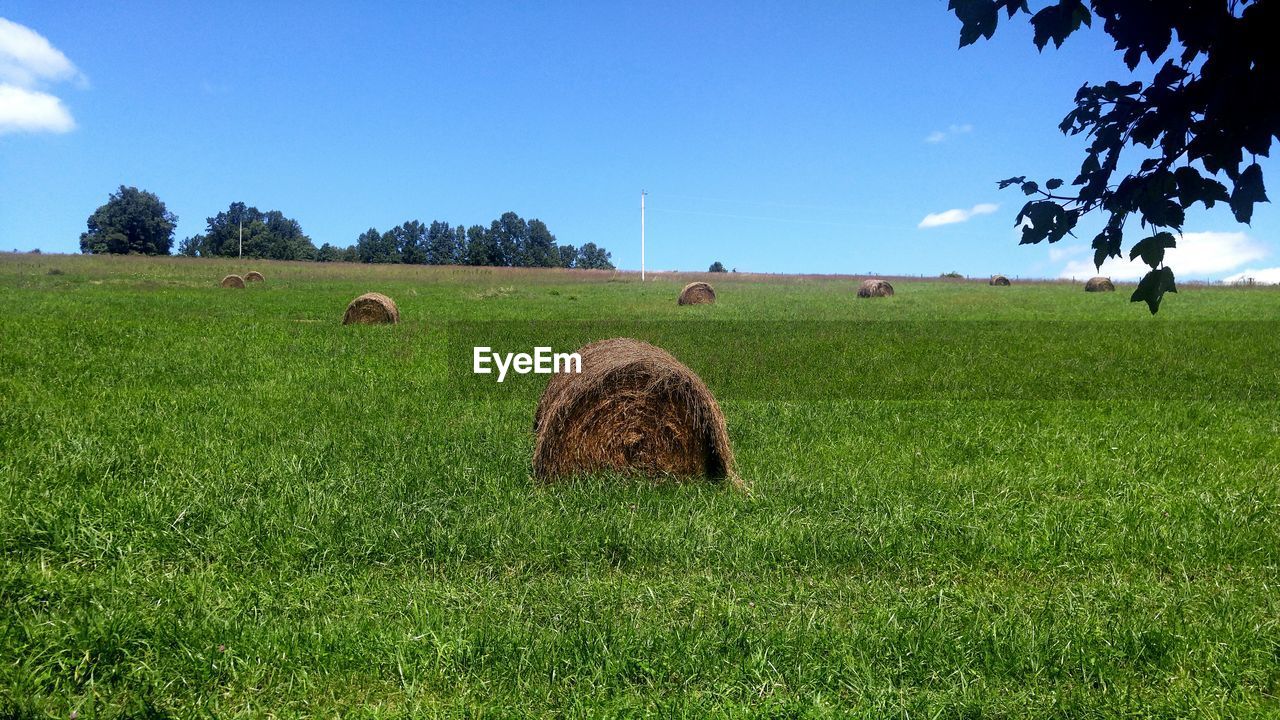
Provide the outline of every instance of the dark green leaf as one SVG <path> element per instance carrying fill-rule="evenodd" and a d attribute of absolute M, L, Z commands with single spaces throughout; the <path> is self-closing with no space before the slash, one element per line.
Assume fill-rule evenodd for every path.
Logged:
<path fill-rule="evenodd" d="M 1237 220 L 1242 223 L 1250 223 L 1252 217 L 1254 204 L 1258 202 L 1268 202 L 1263 181 L 1262 168 L 1255 162 L 1247 168 L 1235 182 L 1235 186 L 1229 201 L 1233 212 Z"/>
<path fill-rule="evenodd" d="M 1045 7 L 1034 15 L 1031 20 L 1034 30 L 1033 40 L 1038 49 L 1042 50 L 1050 39 L 1054 42 L 1055 47 L 1060 47 L 1067 37 L 1080 28 L 1081 24 L 1091 24 L 1091 15 L 1083 0 L 1059 0 L 1058 4 Z"/>
<path fill-rule="evenodd" d="M 998 23 L 998 10 L 995 0 L 951 0 L 948 6 L 956 15 L 962 24 L 960 36 L 960 48 L 974 43 L 981 37 L 991 39 Z"/>
<path fill-rule="evenodd" d="M 1123 235 L 1121 228 L 1114 226 L 1108 226 L 1093 239 L 1092 246 L 1095 250 L 1094 259 L 1095 267 L 1100 270 L 1102 263 L 1109 257 L 1120 257 Z"/>
<path fill-rule="evenodd" d="M 1135 244 L 1131 250 L 1129 257 L 1130 261 L 1140 256 L 1142 261 L 1154 269 L 1164 262 L 1165 249 L 1177 247 L 1174 236 L 1167 232 L 1161 232 L 1144 239 Z"/>
<path fill-rule="evenodd" d="M 1180 230 L 1185 220 L 1185 211 L 1174 201 L 1164 201 L 1148 208 L 1143 208 L 1145 221 L 1152 226 L 1161 227 L 1171 227 Z"/>
<path fill-rule="evenodd" d="M 1183 81 L 1189 76 L 1189 72 L 1184 68 L 1177 64 L 1170 59 L 1153 78 L 1153 86 L 1162 86 L 1167 87 Z"/>
<path fill-rule="evenodd" d="M 1029 201 L 1018 215 L 1016 223 L 1022 227 L 1022 236 L 1019 244 L 1034 244 L 1046 239 L 1051 243 L 1059 241 L 1075 227 L 1079 217 L 1079 211 L 1075 210 L 1068 211 L 1054 201 L 1048 200 Z"/>
<path fill-rule="evenodd" d="M 1202 184 L 1199 200 L 1204 204 L 1206 208 L 1212 208 L 1217 201 L 1229 202 L 1230 196 L 1225 186 L 1220 182 L 1210 179 L 1205 179 Z"/>
<path fill-rule="evenodd" d="M 1011 18 L 1019 11 L 1026 13 L 1030 13 L 1027 0 L 1000 0 L 1004 5 L 1008 15 Z"/>
<path fill-rule="evenodd" d="M 1144 276 L 1131 296 L 1131 302 L 1146 302 L 1152 315 L 1157 313 L 1165 292 L 1176 293 L 1174 274 L 1170 268 L 1165 267 L 1150 271 Z"/>

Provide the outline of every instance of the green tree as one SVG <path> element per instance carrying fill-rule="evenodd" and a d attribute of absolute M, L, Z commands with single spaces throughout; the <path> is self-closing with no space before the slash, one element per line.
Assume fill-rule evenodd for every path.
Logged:
<path fill-rule="evenodd" d="M 1083 86 L 1076 94 L 1075 106 L 1058 126 L 1063 133 L 1089 139 L 1081 169 L 1067 190 L 1063 179 L 1051 178 L 1041 184 L 1019 175 L 999 182 L 1001 188 L 1015 186 L 1031 198 L 1016 216 L 1022 231 L 1021 243 L 1057 242 L 1073 231 L 1081 217 L 1095 211 L 1106 217 L 1105 227 L 1093 238 L 1094 262 L 1099 269 L 1108 257 L 1122 257 L 1127 221 L 1136 216 L 1145 236 L 1129 247 L 1129 259 L 1140 258 L 1151 268 L 1130 298 L 1157 312 L 1165 292 L 1176 292 L 1173 270 L 1164 264 L 1165 251 L 1175 246 L 1188 208 L 1199 202 L 1207 209 L 1226 202 L 1238 222 L 1250 223 L 1255 203 L 1268 201 L 1258 156 L 1267 157 L 1273 137 L 1280 138 L 1280 112 L 1276 100 L 1280 83 L 1280 0 L 1054 0 L 1032 11 L 1030 0 L 950 0 L 949 7 L 961 22 L 960 47 L 994 35 L 1001 17 L 1029 16 L 1035 45 L 1042 51 L 1050 41 L 1059 48 L 1069 36 L 1098 17 L 1131 71 L 1146 62 L 1159 67 L 1148 81 Z M 1120 171 L 1122 155 L 1126 166 L 1137 171 Z"/>
<path fill-rule="evenodd" d="M 407 264 L 424 264 L 428 262 L 427 241 L 427 227 L 419 221 L 413 220 L 396 227 L 389 231 L 391 237 L 390 241 L 395 247 L 399 262 Z"/>
<path fill-rule="evenodd" d="M 230 205 L 228 210 L 206 220 L 206 232 L 186 238 L 182 241 L 178 252 L 185 255 L 202 257 L 223 256 L 237 256 L 240 250 L 244 224 L 250 224 L 250 233 L 254 232 L 251 224 L 256 216 L 249 213 L 249 209 L 243 202 L 235 202 Z"/>
<path fill-rule="evenodd" d="M 394 236 L 391 232 L 385 233 L 380 233 L 374 228 L 370 228 L 358 237 L 355 247 L 358 261 L 364 263 L 396 263 L 400 261 L 398 254 Z"/>
<path fill-rule="evenodd" d="M 527 231 L 520 264 L 526 267 L 554 267 L 558 265 L 560 260 L 557 242 L 554 236 L 543 221 L 536 219 L 528 221 Z"/>
<path fill-rule="evenodd" d="M 263 212 L 242 202 L 233 202 L 227 210 L 207 219 L 205 233 L 184 240 L 179 248 L 183 255 L 235 257 L 242 253 L 246 257 L 286 260 L 312 260 L 316 258 L 317 249 L 296 220 L 287 217 L 277 210 Z"/>
<path fill-rule="evenodd" d="M 467 231 L 466 264 L 475 266 L 496 265 L 504 265 L 501 251 L 491 232 L 478 225 L 472 225 Z"/>
<path fill-rule="evenodd" d="M 708 272 L 715 273 L 722 273 L 726 272 L 725 266 L 719 261 L 715 261 L 710 265 Z"/>
<path fill-rule="evenodd" d="M 564 268 L 571 268 L 575 267 L 578 260 L 579 252 L 575 246 L 566 244 L 558 246 L 557 250 L 558 258 L 558 266 Z"/>
<path fill-rule="evenodd" d="M 455 264 L 465 264 L 467 256 L 468 238 L 467 228 L 464 225 L 460 224 L 454 228 L 455 236 L 454 245 L 456 256 Z"/>
<path fill-rule="evenodd" d="M 528 225 L 520 216 L 513 212 L 506 212 L 499 219 L 492 221 L 488 233 L 491 242 L 496 252 L 493 258 L 494 262 L 485 263 L 500 266 L 518 266 L 522 264 L 529 230 Z"/>
<path fill-rule="evenodd" d="M 447 265 L 456 264 L 460 261 L 461 251 L 459 244 L 459 235 L 449 223 L 440 221 L 433 221 L 427 230 L 425 243 L 427 259 L 426 263 L 438 265 Z M 465 238 L 465 231 L 460 237 Z"/>
<path fill-rule="evenodd" d="M 595 245 L 595 243 L 587 242 L 580 248 L 578 261 L 575 267 L 586 269 L 599 269 L 610 270 L 615 269 L 611 261 L 611 253 Z"/>
<path fill-rule="evenodd" d="M 254 231 L 251 235 L 246 233 L 245 256 L 284 260 L 315 260 L 316 248 L 310 238 L 305 234 L 297 221 L 286 217 L 278 209 L 262 214 L 252 225 Z"/>
<path fill-rule="evenodd" d="M 172 247 L 174 230 L 178 219 L 155 194 L 135 188 L 121 185 L 116 193 L 110 194 L 107 203 L 97 208 L 87 221 L 87 231 L 80 236 L 80 252 L 96 254 L 107 253 L 125 254 L 168 255 Z"/>
<path fill-rule="evenodd" d="M 326 242 L 318 250 L 315 259 L 320 262 L 335 262 L 341 259 L 341 249 Z"/>

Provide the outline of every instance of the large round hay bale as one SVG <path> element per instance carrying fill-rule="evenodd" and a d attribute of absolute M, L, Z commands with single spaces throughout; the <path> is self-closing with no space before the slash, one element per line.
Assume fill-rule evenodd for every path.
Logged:
<path fill-rule="evenodd" d="M 532 465 L 537 478 L 551 479 L 606 470 L 652 478 L 705 478 L 739 484 L 725 421 L 717 402 L 699 377 L 666 351 L 639 340 L 616 338 L 590 343 L 577 351 L 581 358 L 581 373 L 558 373 L 552 376 L 535 410 L 534 428 L 536 439 Z"/>
<path fill-rule="evenodd" d="M 245 282 L 261 282 L 265 280 L 264 276 L 260 273 L 256 271 L 250 271 L 245 277 Z"/>
<path fill-rule="evenodd" d="M 222 288 L 236 288 L 241 289 L 245 288 L 245 280 L 238 275 L 230 274 L 223 278 L 220 284 Z"/>
<path fill-rule="evenodd" d="M 1085 292 L 1111 292 L 1115 291 L 1115 287 L 1110 278 L 1098 276 L 1090 279 L 1085 283 Z"/>
<path fill-rule="evenodd" d="M 992 276 L 989 282 L 989 286 L 1010 286 L 1011 284 L 1010 280 L 1005 276 L 997 274 Z"/>
<path fill-rule="evenodd" d="M 691 282 L 683 288 L 678 299 L 678 304 L 682 306 L 686 305 L 703 304 L 712 304 L 716 302 L 716 295 L 711 285 L 705 282 Z"/>
<path fill-rule="evenodd" d="M 894 289 L 890 283 L 882 279 L 869 279 L 862 282 L 857 292 L 857 297 L 862 298 L 890 297 L 894 295 Z"/>
<path fill-rule="evenodd" d="M 393 300 L 386 296 L 375 292 L 371 292 L 362 295 L 351 301 L 347 307 L 343 319 L 343 324 L 391 324 L 398 323 L 400 319 L 398 308 Z"/>

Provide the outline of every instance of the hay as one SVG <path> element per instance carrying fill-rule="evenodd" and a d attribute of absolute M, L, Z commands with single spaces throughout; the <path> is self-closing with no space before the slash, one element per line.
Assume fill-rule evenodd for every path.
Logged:
<path fill-rule="evenodd" d="M 256 271 L 250 271 L 245 277 L 246 282 L 261 282 L 265 280 L 264 276 L 260 273 Z"/>
<path fill-rule="evenodd" d="M 997 274 L 992 276 L 989 282 L 989 286 L 1010 286 L 1011 284 L 1010 280 L 1005 276 Z"/>
<path fill-rule="evenodd" d="M 1085 283 L 1085 292 L 1111 292 L 1115 291 L 1115 286 L 1109 278 L 1099 276 L 1090 279 Z"/>
<path fill-rule="evenodd" d="M 716 295 L 711 285 L 705 282 L 691 282 L 683 288 L 678 299 L 678 304 L 682 306 L 686 305 L 703 304 L 712 304 L 716 302 Z"/>
<path fill-rule="evenodd" d="M 343 317 L 343 324 L 391 324 L 398 323 L 400 319 L 398 308 L 393 300 L 386 296 L 376 292 L 372 292 L 361 295 L 350 302 Z"/>
<path fill-rule="evenodd" d="M 232 274 L 224 277 L 219 285 L 224 288 L 234 288 L 241 289 L 245 288 L 245 280 L 238 275 Z"/>
<path fill-rule="evenodd" d="M 881 279 L 869 279 L 863 281 L 857 292 L 857 297 L 862 298 L 889 297 L 894 295 L 894 289 L 890 283 Z"/>
<path fill-rule="evenodd" d="M 742 485 L 733 470 L 734 461 L 724 418 L 716 401 L 700 378 L 666 351 L 644 342 L 625 337 L 594 342 L 577 350 L 582 359 L 582 373 L 558 373 L 551 377 L 535 411 L 534 429 L 536 434 L 533 467 L 536 477 L 550 479 L 600 471 L 612 471 L 645 477 L 704 478 Z"/>

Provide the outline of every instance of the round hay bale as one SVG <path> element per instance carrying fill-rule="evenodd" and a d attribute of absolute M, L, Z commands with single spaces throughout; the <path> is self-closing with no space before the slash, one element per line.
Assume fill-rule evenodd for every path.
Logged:
<path fill-rule="evenodd" d="M 536 435 L 533 463 L 535 477 L 549 479 L 601 471 L 613 471 L 645 477 L 706 478 L 739 486 L 724 417 L 709 389 L 696 374 L 663 349 L 630 338 L 615 338 L 588 344 L 577 351 L 582 360 L 581 373 L 558 373 L 552 376 L 535 410 L 534 428 Z"/>
<path fill-rule="evenodd" d="M 869 279 L 862 282 L 857 292 L 857 297 L 862 298 L 890 297 L 894 295 L 894 289 L 890 283 L 881 279 Z"/>
<path fill-rule="evenodd" d="M 1115 287 L 1110 278 L 1098 276 L 1090 279 L 1085 283 L 1085 292 L 1111 292 L 1115 291 Z"/>
<path fill-rule="evenodd" d="M 245 277 L 245 282 L 261 282 L 265 280 L 264 276 L 260 273 L 256 271 L 250 271 Z"/>
<path fill-rule="evenodd" d="M 691 282 L 683 288 L 678 299 L 678 304 L 682 306 L 686 305 L 703 304 L 712 304 L 716 302 L 716 295 L 711 285 L 705 282 Z"/>
<path fill-rule="evenodd" d="M 1005 276 L 997 274 L 992 276 L 989 282 L 989 286 L 1010 286 L 1011 284 L 1010 280 Z"/>
<path fill-rule="evenodd" d="M 224 288 L 234 288 L 241 289 L 245 288 L 245 280 L 238 275 L 231 274 L 224 277 L 219 285 Z"/>
<path fill-rule="evenodd" d="M 343 324 L 394 324 L 399 322 L 400 318 L 398 308 L 393 300 L 386 296 L 376 292 L 372 292 L 361 295 L 350 302 L 343 317 Z"/>

